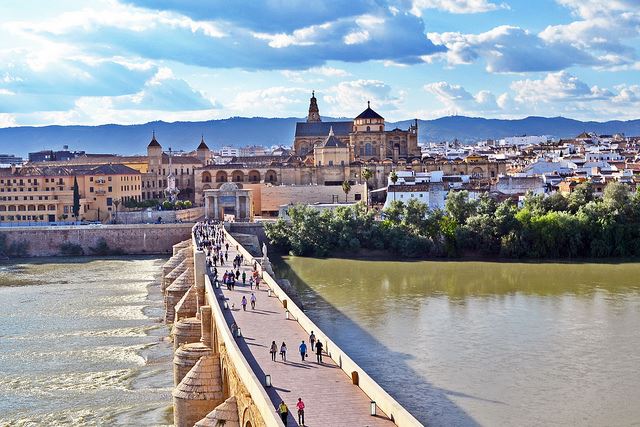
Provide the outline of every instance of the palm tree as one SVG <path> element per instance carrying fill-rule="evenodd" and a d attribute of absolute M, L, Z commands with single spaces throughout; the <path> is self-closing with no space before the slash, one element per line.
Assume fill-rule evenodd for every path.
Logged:
<path fill-rule="evenodd" d="M 398 180 L 398 177 L 395 171 L 392 171 L 390 175 L 390 179 L 394 187 Z M 394 197 L 394 202 L 395 200 L 395 189 L 393 193 Z"/>
<path fill-rule="evenodd" d="M 370 169 L 369 168 L 365 168 L 364 170 L 363 168 L 361 175 L 362 177 L 365 181 L 367 188 L 367 198 L 366 203 L 367 209 L 368 211 L 369 199 L 369 195 L 368 197 L 369 189 L 369 180 L 373 175 Z"/>
<path fill-rule="evenodd" d="M 347 180 L 344 180 L 342 184 L 342 188 L 345 194 L 345 204 L 347 201 L 348 194 L 351 190 L 351 186 Z"/>
<path fill-rule="evenodd" d="M 115 214 L 114 221 L 117 222 L 117 220 L 118 208 L 121 202 L 121 199 L 116 199 L 112 201 L 115 207 Z"/>

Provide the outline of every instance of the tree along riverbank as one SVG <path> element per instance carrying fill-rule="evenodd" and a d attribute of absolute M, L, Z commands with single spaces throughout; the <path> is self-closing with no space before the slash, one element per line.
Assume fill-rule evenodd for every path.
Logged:
<path fill-rule="evenodd" d="M 264 226 L 269 242 L 280 250 L 299 256 L 334 256 L 341 253 L 365 253 L 369 250 L 376 252 L 385 251 L 394 256 L 405 258 L 455 257 L 470 257 L 514 259 L 529 258 L 632 258 L 640 256 L 640 194 L 631 192 L 627 185 L 615 182 L 608 184 L 602 197 L 596 197 L 589 183 L 580 183 L 568 197 L 558 193 L 547 197 L 528 194 L 521 209 L 511 199 L 498 203 L 486 193 L 477 200 L 471 200 L 467 191 L 450 192 L 444 210 L 431 210 L 423 203 L 413 199 L 406 203 L 395 201 L 382 214 L 382 220 L 376 220 L 374 212 L 361 203 L 351 207 L 340 207 L 332 211 L 319 211 L 310 207 L 296 206 L 289 209 L 290 223 L 282 220 Z"/>

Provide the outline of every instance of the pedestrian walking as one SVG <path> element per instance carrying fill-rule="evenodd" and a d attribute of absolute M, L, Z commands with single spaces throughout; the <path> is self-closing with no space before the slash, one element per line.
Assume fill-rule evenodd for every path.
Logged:
<path fill-rule="evenodd" d="M 304 340 L 300 343 L 299 350 L 301 357 L 302 361 L 304 362 L 307 355 L 307 346 Z"/>
<path fill-rule="evenodd" d="M 272 343 L 270 347 L 270 351 L 272 359 L 272 361 L 276 362 L 277 345 L 275 341 L 272 341 Z"/>
<path fill-rule="evenodd" d="M 256 309 L 255 308 L 256 300 L 256 295 L 255 297 L 254 293 L 251 293 L 250 301 L 251 303 L 252 310 Z"/>
<path fill-rule="evenodd" d="M 312 352 L 316 349 L 315 348 L 316 337 L 313 331 L 312 330 L 309 338 L 310 344 L 310 345 Z"/>
<path fill-rule="evenodd" d="M 241 302 L 241 304 L 244 312 L 245 310 L 246 312 L 247 301 L 246 297 L 243 295 Z"/>
<path fill-rule="evenodd" d="M 233 322 L 230 328 L 231 332 L 233 337 L 237 337 L 238 326 L 237 325 L 235 322 Z"/>
<path fill-rule="evenodd" d="M 287 348 L 285 342 L 282 342 L 282 344 L 280 348 L 280 353 L 282 361 L 286 361 L 286 356 Z"/>
<path fill-rule="evenodd" d="M 288 410 L 288 409 L 284 401 L 281 401 L 281 402 L 278 408 L 278 412 L 285 427 L 287 426 Z"/>
<path fill-rule="evenodd" d="M 322 364 L 322 355 L 323 347 L 322 343 L 318 340 L 316 344 L 316 349 L 317 363 Z"/>
<path fill-rule="evenodd" d="M 298 424 L 302 427 L 304 427 L 304 413 L 305 405 L 301 398 L 299 396 L 296 406 L 298 410 Z"/>
<path fill-rule="evenodd" d="M 246 285 L 246 273 L 244 270 L 242 273 L 242 278 L 243 286 Z"/>

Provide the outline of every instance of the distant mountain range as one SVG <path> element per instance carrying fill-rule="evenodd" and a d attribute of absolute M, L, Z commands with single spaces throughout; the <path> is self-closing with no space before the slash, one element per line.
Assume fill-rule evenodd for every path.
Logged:
<path fill-rule="evenodd" d="M 234 117 L 228 119 L 194 122 L 176 122 L 170 123 L 159 121 L 136 125 L 66 126 L 25 127 L 0 128 L 0 153 L 16 154 L 26 157 L 27 153 L 47 149 L 60 149 L 67 144 L 71 150 L 83 150 L 89 153 L 143 154 L 154 130 L 159 143 L 166 149 L 191 151 L 197 147 L 203 134 L 211 150 L 226 146 L 265 145 L 292 145 L 296 121 L 305 120 L 298 118 L 254 118 Z M 597 122 L 586 122 L 559 117 L 552 118 L 532 117 L 516 120 L 489 119 L 460 116 L 450 116 L 432 120 L 419 120 L 419 138 L 420 142 L 440 141 L 457 139 L 464 142 L 469 142 L 491 138 L 497 139 L 509 136 L 530 135 L 547 135 L 559 138 L 573 137 L 585 131 L 601 134 L 623 133 L 628 136 L 640 134 L 640 120 Z M 398 122 L 387 122 L 387 130 L 396 127 L 407 129 L 412 119 Z M 349 120 L 345 119 L 323 118 L 323 120 Z"/>

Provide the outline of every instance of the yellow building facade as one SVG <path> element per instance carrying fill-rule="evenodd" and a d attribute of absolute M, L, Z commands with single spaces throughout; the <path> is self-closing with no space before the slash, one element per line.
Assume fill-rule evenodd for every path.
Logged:
<path fill-rule="evenodd" d="M 128 200 L 140 201 L 142 197 L 141 173 L 129 167 L 119 164 L 111 165 L 78 165 L 61 167 L 39 166 L 30 166 L 15 168 L 0 169 L 0 222 L 23 223 L 69 221 L 76 220 L 73 216 L 73 196 L 74 180 L 77 180 L 80 197 L 80 212 L 78 220 L 95 221 L 109 221 L 123 203 Z"/>

